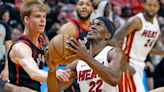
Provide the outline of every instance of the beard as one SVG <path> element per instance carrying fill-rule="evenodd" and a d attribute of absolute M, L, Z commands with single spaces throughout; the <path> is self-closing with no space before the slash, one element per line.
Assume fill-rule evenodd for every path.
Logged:
<path fill-rule="evenodd" d="M 80 19 L 86 21 L 84 20 L 89 20 L 89 19 L 91 15 L 91 13 L 90 13 L 86 16 L 84 17 L 82 16 L 77 12 L 78 19 L 79 17 Z"/>
<path fill-rule="evenodd" d="M 156 14 L 157 13 L 151 14 L 147 12 L 146 11 L 146 15 L 151 18 L 153 18 Z"/>

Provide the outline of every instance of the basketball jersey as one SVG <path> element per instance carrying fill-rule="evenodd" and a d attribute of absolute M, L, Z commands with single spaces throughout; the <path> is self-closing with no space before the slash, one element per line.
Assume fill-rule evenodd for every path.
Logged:
<path fill-rule="evenodd" d="M 125 52 L 129 57 L 130 61 L 130 63 L 134 63 L 139 65 L 140 64 L 143 69 L 144 67 L 144 62 L 148 54 L 154 45 L 160 33 L 160 31 L 158 23 L 156 17 L 154 17 L 153 22 L 153 23 L 146 21 L 144 17 L 143 13 L 140 13 L 135 16 L 136 17 L 137 17 L 141 20 L 142 26 L 141 30 L 135 31 L 129 35 L 128 35 L 126 40 L 125 43 L 126 43 L 124 47 L 123 45 L 123 48 Z"/>
<path fill-rule="evenodd" d="M 81 60 L 79 60 L 76 68 L 77 74 L 77 78 L 80 88 L 81 92 L 116 92 L 111 90 L 117 89 L 115 88 L 117 87 L 113 87 L 108 84 L 101 79 L 98 75 L 93 72 L 93 71 L 89 66 L 88 64 Z M 107 55 L 108 51 L 112 49 L 112 47 L 108 46 L 106 46 L 98 55 L 94 57 L 99 63 L 103 65 L 108 67 L 109 63 L 108 65 Z"/>
<path fill-rule="evenodd" d="M 87 28 L 82 25 L 78 20 L 74 18 L 74 19 L 69 20 L 71 23 L 75 25 L 76 29 L 76 36 L 75 37 L 77 40 L 80 39 L 83 41 L 85 41 L 87 49 L 89 48 L 89 44 L 86 37 L 89 31 L 89 27 Z"/>
<path fill-rule="evenodd" d="M 18 64 L 13 63 L 9 55 L 10 51 L 12 47 L 11 47 L 8 54 L 8 59 L 9 71 L 9 75 L 10 83 L 20 86 L 28 87 L 29 88 L 38 91 L 36 92 L 40 92 L 40 82 L 33 80 L 32 80 L 25 70 Z M 42 70 L 45 61 L 43 47 L 42 48 L 44 41 L 42 36 L 39 37 L 39 44 L 40 42 L 39 46 L 36 47 L 25 35 L 22 35 L 12 46 L 16 43 L 21 42 L 22 42 L 30 47 L 32 51 L 32 56 L 37 64 L 40 70 L 41 68 Z"/>

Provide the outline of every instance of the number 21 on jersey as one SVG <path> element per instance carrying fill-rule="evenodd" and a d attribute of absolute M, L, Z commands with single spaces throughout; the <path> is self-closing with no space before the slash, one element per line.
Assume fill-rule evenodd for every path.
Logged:
<path fill-rule="evenodd" d="M 155 41 L 150 39 L 147 39 L 147 40 L 144 46 L 147 47 L 151 47 L 153 45 Z"/>

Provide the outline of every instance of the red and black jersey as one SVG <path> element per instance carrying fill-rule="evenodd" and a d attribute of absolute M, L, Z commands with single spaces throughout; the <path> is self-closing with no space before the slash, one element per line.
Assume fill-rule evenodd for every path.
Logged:
<path fill-rule="evenodd" d="M 77 40 L 80 39 L 83 41 L 85 41 L 87 49 L 89 48 L 89 44 L 87 40 L 86 42 L 87 38 L 86 37 L 89 31 L 89 27 L 87 28 L 82 25 L 77 19 L 72 19 L 68 21 L 72 22 L 71 23 L 75 25 L 76 29 L 76 36 L 75 37 Z"/>
<path fill-rule="evenodd" d="M 36 81 L 31 79 L 30 77 L 22 67 L 18 64 L 13 63 L 9 55 L 10 51 L 12 47 L 15 43 L 22 42 L 29 46 L 31 48 L 32 52 L 32 56 L 37 64 L 40 70 L 41 68 L 42 70 L 45 61 L 44 52 L 43 48 L 44 40 L 42 36 L 39 37 L 39 44 L 40 45 L 36 46 L 28 39 L 26 35 L 22 35 L 11 47 L 8 53 L 8 59 L 9 75 L 10 83 L 20 86 L 28 87 L 29 88 L 35 90 L 39 92 L 40 90 L 40 82 Z M 26 53 L 25 51 L 24 53 Z"/>
<path fill-rule="evenodd" d="M 89 27 L 85 27 L 76 19 L 72 19 L 68 21 L 71 22 L 72 23 L 72 25 L 73 23 L 76 28 L 76 34 L 75 38 L 78 40 L 79 39 L 83 41 L 86 45 L 87 49 L 89 49 L 89 42 L 87 40 L 87 35 L 89 31 Z M 72 86 L 64 90 L 64 92 L 80 92 L 80 90 L 79 86 L 77 82 L 77 79 L 74 80 L 76 81 L 74 81 Z"/>

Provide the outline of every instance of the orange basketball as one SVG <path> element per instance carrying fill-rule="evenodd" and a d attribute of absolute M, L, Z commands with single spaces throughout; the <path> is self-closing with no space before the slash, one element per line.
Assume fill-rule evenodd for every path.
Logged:
<path fill-rule="evenodd" d="M 65 57 L 72 54 L 71 53 L 70 51 L 66 49 L 66 41 L 68 40 L 69 36 L 70 35 L 64 34 L 58 34 L 60 35 L 56 35 L 50 42 L 48 47 L 48 51 L 49 55 L 52 59 L 52 61 L 56 64 L 65 65 L 71 62 L 69 59 L 69 61 L 64 59 L 66 58 Z"/>

